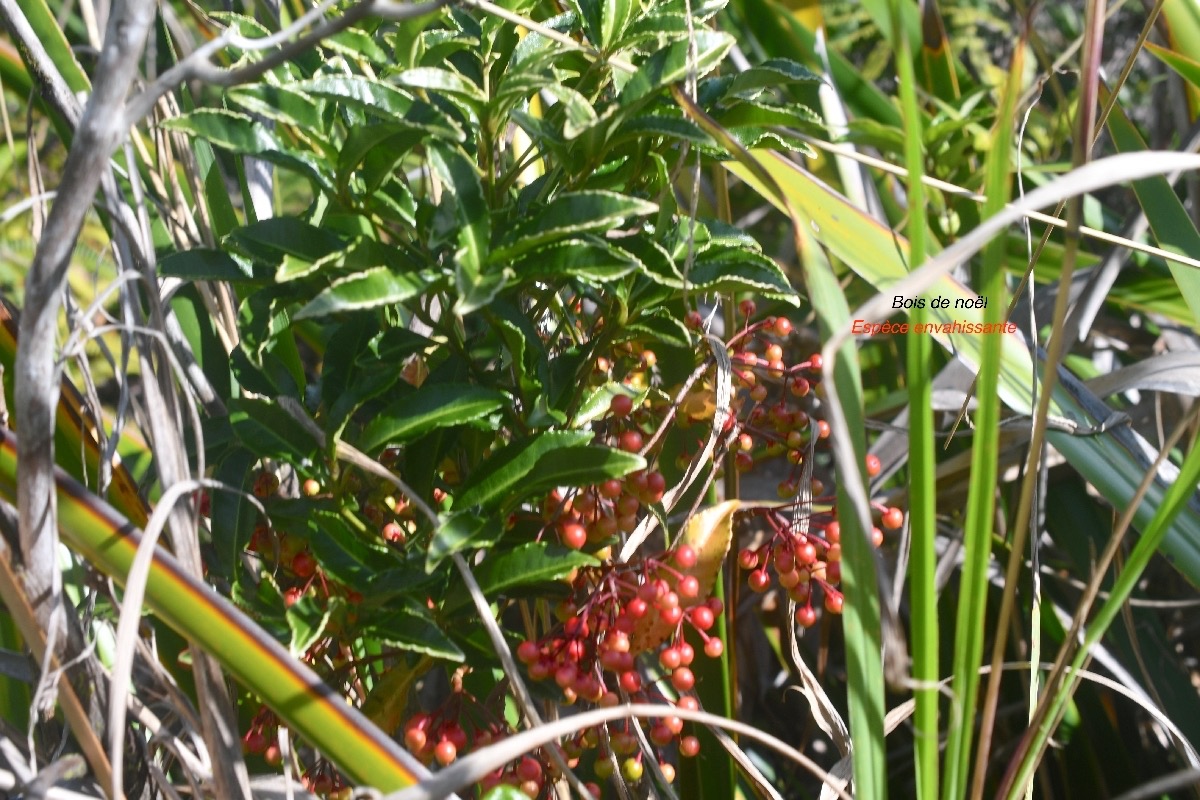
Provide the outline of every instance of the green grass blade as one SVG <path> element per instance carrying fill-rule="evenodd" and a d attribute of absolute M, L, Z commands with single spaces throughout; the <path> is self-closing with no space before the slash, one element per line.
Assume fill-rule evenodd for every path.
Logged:
<path fill-rule="evenodd" d="M 990 559 L 997 484 L 1002 343 L 995 335 L 983 337 L 976 395 L 978 404 L 972 448 L 971 472 L 963 536 L 964 557 L 955 629 L 951 711 L 945 761 L 943 797 L 952 800 L 966 796 L 980 678 L 978 667 L 982 658 L 985 634 L 988 585 L 987 570 Z M 986 201 L 982 217 L 987 218 L 1002 211 L 1010 195 L 1012 174 L 1010 160 L 1013 137 L 1014 105 L 1019 95 L 1023 48 L 1017 47 L 997 115 L 993 144 L 985 166 Z M 984 315 L 985 324 L 1003 322 L 1009 298 L 1004 282 L 1005 242 L 1003 236 L 996 236 L 985 246 L 978 281 L 980 293 L 988 299 Z"/>
<path fill-rule="evenodd" d="M 934 448 L 935 434 L 932 404 L 932 343 L 926 336 L 910 336 L 905 338 L 909 420 L 909 505 L 911 601 L 910 643 L 914 684 L 927 687 L 914 689 L 914 728 L 916 789 L 919 798 L 937 798 L 939 782 L 939 737 L 938 706 L 939 654 L 938 599 L 935 578 L 937 553 L 934 546 L 936 517 L 936 460 Z M 916 95 L 912 48 L 906 36 L 893 37 L 904 122 L 909 222 L 910 266 L 915 268 L 925 261 L 927 233 L 926 196 L 924 184 L 923 119 Z M 910 316 L 914 325 L 927 322 L 926 310 L 915 307 Z M 901 2 L 892 0 L 892 13 L 896 20 L 901 13 Z"/>
<path fill-rule="evenodd" d="M 880 596 L 870 529 L 862 524 L 855 503 L 843 485 L 848 481 L 839 464 L 837 505 L 843 552 L 842 586 L 845 597 L 843 624 L 846 648 L 850 726 L 854 747 L 854 785 L 857 796 L 883 799 L 887 797 L 886 747 L 883 728 L 884 694 Z M 850 320 L 848 303 L 822 249 L 805 231 L 804 225 L 797 228 L 798 248 L 813 308 L 817 311 L 823 342 Z M 862 473 L 866 451 L 861 375 L 854 343 L 848 340 L 840 349 L 834 367 L 833 381 L 836 388 L 836 405 L 844 417 L 861 481 L 867 480 Z"/>
<path fill-rule="evenodd" d="M 1200 255 L 1200 235 L 1187 211 L 1166 178 L 1159 176 L 1133 182 L 1133 187 L 1139 203 L 1145 214 L 1158 245 L 1164 249 L 1194 257 Z M 1144 151 L 1147 147 L 1119 104 L 1114 104 L 1108 118 L 1107 127 L 1118 152 Z M 1183 296 L 1193 313 L 1193 328 L 1200 324 L 1200 271 L 1171 261 L 1168 266 Z M 1102 100 L 1107 100 L 1108 93 L 1102 90 Z"/>

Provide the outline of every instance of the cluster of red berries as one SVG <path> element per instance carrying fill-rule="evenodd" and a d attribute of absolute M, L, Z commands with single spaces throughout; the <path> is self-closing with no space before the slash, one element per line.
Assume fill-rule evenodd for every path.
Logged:
<path fill-rule="evenodd" d="M 447 700 L 437 709 L 431 712 L 420 711 L 411 716 L 403 726 L 405 745 L 413 755 L 428 765 L 437 764 L 448 766 L 469 748 L 483 748 L 510 735 L 511 729 L 457 684 Z M 495 770 L 484 777 L 477 787 L 482 795 L 502 785 L 511 786 L 530 798 L 542 797 L 545 786 L 560 777 L 557 769 L 545 750 L 537 750 Z M 562 749 L 561 754 L 572 768 L 579 762 Z M 599 787 L 590 786 L 593 796 L 600 797 Z"/>
<path fill-rule="evenodd" d="M 664 703 L 666 713 L 650 725 L 649 738 L 661 750 L 676 742 L 680 753 L 689 757 L 698 753 L 699 743 L 695 737 L 683 735 L 683 721 L 669 713 L 669 707 L 698 708 L 698 704 L 691 694 L 697 679 L 691 667 L 697 652 L 684 638 L 685 625 L 696 632 L 708 657 L 720 657 L 724 649 L 722 639 L 709 633 L 724 610 L 721 600 L 702 596 L 708 591 L 690 571 L 697 563 L 697 552 L 686 544 L 628 565 L 609 563 L 581 570 L 573 582 L 574 596 L 555 608 L 556 624 L 542 636 L 525 640 L 517 647 L 517 656 L 534 682 L 554 681 L 565 705 L 583 701 L 603 707 L 622 703 L 622 693 L 639 701 Z M 610 750 L 619 759 L 622 776 L 629 782 L 640 780 L 643 770 L 636 734 L 626 722 L 608 729 L 607 738 L 599 729 L 586 730 L 562 746 L 570 758 L 577 758 L 586 750 L 597 749 L 596 773 L 601 779 L 611 772 Z M 669 683 L 672 690 L 645 682 L 637 657 L 656 654 L 664 681 Z M 662 758 L 664 775 L 673 775 L 673 767 Z"/>

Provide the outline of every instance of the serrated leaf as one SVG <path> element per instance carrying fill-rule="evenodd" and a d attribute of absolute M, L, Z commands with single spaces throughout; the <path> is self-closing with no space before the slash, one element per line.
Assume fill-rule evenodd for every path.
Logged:
<path fill-rule="evenodd" d="M 553 95 L 559 102 L 555 107 L 563 116 L 563 124 L 562 128 L 564 140 L 570 141 L 595 124 L 598 119 L 597 113 L 586 97 L 568 86 L 556 83 L 546 86 L 544 90 Z"/>
<path fill-rule="evenodd" d="M 323 137 L 323 129 L 320 107 L 313 99 L 289 86 L 279 86 L 263 83 L 255 85 L 233 88 L 226 94 L 230 101 L 259 116 L 279 123 L 296 127 L 305 135 Z"/>
<path fill-rule="evenodd" d="M 518 225 L 508 238 L 508 244 L 495 248 L 492 254 L 492 262 L 505 262 L 551 241 L 584 232 L 606 232 L 628 218 L 653 214 L 658 208 L 655 203 L 613 192 L 595 190 L 560 194 L 531 219 Z"/>
<path fill-rule="evenodd" d="M 456 496 L 456 502 L 460 507 L 483 506 L 487 507 L 504 498 L 522 482 L 543 456 L 552 451 L 565 448 L 577 448 L 586 445 L 593 437 L 589 431 L 547 431 L 533 437 L 507 445 L 496 452 L 468 477 Z"/>
<path fill-rule="evenodd" d="M 555 544 L 543 542 L 528 542 L 506 552 L 490 553 L 475 571 L 475 577 L 485 595 L 490 598 L 518 587 L 558 580 L 570 574 L 574 568 L 597 565 L 598 561 L 593 556 Z"/>
<path fill-rule="evenodd" d="M 483 104 L 487 98 L 479 87 L 461 75 L 451 70 L 433 67 L 419 67 L 401 72 L 393 76 L 392 80 L 398 84 L 407 87 L 434 91 L 462 98 L 476 104 Z"/>
<path fill-rule="evenodd" d="M 763 89 L 796 83 L 816 83 L 821 81 L 821 77 L 795 61 L 777 58 L 768 60 L 759 65 L 737 73 L 729 85 L 728 94 L 744 96 L 757 93 Z"/>
<path fill-rule="evenodd" d="M 687 524 L 676 546 L 688 545 L 696 551 L 697 559 L 692 567 L 679 570 L 679 576 L 668 574 L 664 577 L 673 589 L 682 575 L 694 575 L 700 584 L 700 593 L 692 600 L 693 605 L 705 602 L 712 591 L 716 578 L 731 547 L 733 536 L 733 516 L 742 506 L 742 501 L 730 500 L 702 511 L 692 517 Z M 630 636 L 631 652 L 642 652 L 655 648 L 674 632 L 676 626 L 665 622 L 656 614 L 649 614 L 639 620 Z"/>
<path fill-rule="evenodd" d="M 368 452 L 376 451 L 385 445 L 410 441 L 434 429 L 470 423 L 483 423 L 487 415 L 501 408 L 507 399 L 502 392 L 468 384 L 445 383 L 427 384 L 388 406 L 363 431 L 359 447 Z"/>
<path fill-rule="evenodd" d="M 428 288 L 429 283 L 421 275 L 396 273 L 389 267 L 382 266 L 339 279 L 302 308 L 295 315 L 295 319 L 317 318 L 340 312 L 368 309 L 402 302 L 420 294 Z"/>
<path fill-rule="evenodd" d="M 512 264 L 512 271 L 519 280 L 533 278 L 560 279 L 570 277 L 601 283 L 617 279 L 640 268 L 642 264 L 632 255 L 598 239 L 569 239 L 556 242 L 525 254 Z"/>
<path fill-rule="evenodd" d="M 655 341 L 678 347 L 689 347 L 691 342 L 689 331 L 682 321 L 666 312 L 661 314 L 643 315 L 625 326 L 626 333 L 633 337 L 642 338 L 647 337 Z"/>
<path fill-rule="evenodd" d="M 386 645 L 410 652 L 415 652 L 450 661 L 462 662 L 466 656 L 443 631 L 428 609 L 413 600 L 405 598 L 402 607 L 389 613 L 373 614 L 368 624 L 364 626 L 364 633 Z"/>
<path fill-rule="evenodd" d="M 352 57 L 363 58 L 376 64 L 387 64 L 390 60 L 390 56 L 376 42 L 372 35 L 364 31 L 354 28 L 348 28 L 322 40 L 322 46 Z"/>
<path fill-rule="evenodd" d="M 199 248 L 190 250 L 174 252 L 159 261 L 159 275 L 194 281 L 208 280 L 221 281 L 241 281 L 254 278 L 253 271 L 248 264 L 241 263 L 221 251 Z"/>
<path fill-rule="evenodd" d="M 704 254 L 696 261 L 688 275 L 688 282 L 695 290 L 721 292 L 753 291 L 786 301 L 796 307 L 799 303 L 798 296 L 780 267 L 769 257 L 753 251 L 731 249 L 715 254 Z"/>
<path fill-rule="evenodd" d="M 285 149 L 269 127 L 257 122 L 247 115 L 223 109 L 199 109 L 188 114 L 162 121 L 161 127 L 188 133 L 207 140 L 216 146 L 240 154 L 256 155 Z"/>
<path fill-rule="evenodd" d="M 685 41 L 675 42 L 649 57 L 619 93 L 619 102 L 626 106 L 647 97 L 664 87 L 683 80 L 693 68 L 697 76 L 702 76 L 717 66 L 734 43 L 734 38 L 725 33 L 701 28 L 695 31 L 695 61 L 689 57 L 690 43 Z"/>
<path fill-rule="evenodd" d="M 431 574 L 446 557 L 464 550 L 490 546 L 500 539 L 503 533 L 503 527 L 498 518 L 480 515 L 469 511 L 453 511 L 448 514 L 441 515 L 439 526 L 430 543 L 426 557 L 426 572 Z"/>
<path fill-rule="evenodd" d="M 465 134 L 455 121 L 433 105 L 412 97 L 409 93 L 383 82 L 356 76 L 323 77 L 293 84 L 291 88 L 314 95 L 338 99 L 376 117 L 409 128 L 421 129 L 439 138 L 458 142 L 465 141 Z"/>

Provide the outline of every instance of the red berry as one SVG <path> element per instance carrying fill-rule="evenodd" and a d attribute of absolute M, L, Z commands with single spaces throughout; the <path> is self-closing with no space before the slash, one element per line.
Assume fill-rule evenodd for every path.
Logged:
<path fill-rule="evenodd" d="M 723 643 L 721 639 L 716 637 L 711 637 L 705 644 L 704 650 L 706 655 L 711 658 L 719 658 L 723 653 Z"/>
<path fill-rule="evenodd" d="M 686 757 L 694 757 L 700 752 L 700 741 L 694 736 L 686 736 L 681 739 L 679 746 L 680 754 Z"/>
<path fill-rule="evenodd" d="M 701 605 L 692 609 L 690 613 L 690 618 L 694 626 L 701 631 L 706 631 L 710 629 L 715 622 L 715 616 L 710 608 L 706 605 Z"/>
<path fill-rule="evenodd" d="M 889 507 L 882 516 L 882 526 L 891 530 L 896 530 L 903 526 L 904 518 L 904 514 L 902 510 L 896 507 Z"/>
<path fill-rule="evenodd" d="M 691 669 L 685 666 L 681 666 L 672 673 L 671 680 L 673 686 L 679 691 L 684 692 L 689 691 L 695 686 L 695 676 Z"/>
<path fill-rule="evenodd" d="M 818 430 L 818 436 L 820 439 L 824 439 L 828 438 L 831 432 L 831 429 L 827 421 L 823 420 L 819 420 L 817 424 Z"/>
<path fill-rule="evenodd" d="M 661 472 L 655 471 L 647 474 L 647 497 L 650 498 L 649 502 L 658 502 L 661 500 L 666 488 L 666 481 Z"/>
<path fill-rule="evenodd" d="M 868 454 L 865 463 L 868 476 L 873 477 L 877 476 L 882 471 L 882 465 L 880 460 L 876 454 Z"/>
<path fill-rule="evenodd" d="M 877 548 L 883 545 L 884 539 L 883 531 L 877 527 L 872 527 L 871 540 L 873 547 Z"/>
<path fill-rule="evenodd" d="M 689 569 L 694 566 L 697 560 L 697 554 L 694 548 L 689 545 L 683 544 L 677 547 L 674 552 L 674 560 L 677 566 L 683 569 Z"/>
<path fill-rule="evenodd" d="M 825 595 L 825 600 L 824 604 L 827 611 L 834 614 L 838 614 L 842 613 L 844 605 L 844 596 L 839 592 L 827 591 Z"/>
<path fill-rule="evenodd" d="M 446 766 L 453 762 L 457 756 L 457 749 L 453 742 L 447 740 L 443 740 L 434 748 L 434 754 L 439 763 Z"/>
<path fill-rule="evenodd" d="M 260 754 L 264 752 L 268 746 L 268 742 L 267 738 L 261 730 L 253 729 L 246 733 L 242 740 L 243 752 L 249 754 Z"/>
<path fill-rule="evenodd" d="M 618 394 L 611 399 L 609 407 L 609 413 L 616 418 L 623 418 L 628 416 L 633 411 L 633 401 L 629 396 L 622 394 Z"/>
<path fill-rule="evenodd" d="M 683 597 L 688 598 L 693 598 L 698 596 L 700 590 L 699 581 L 694 575 L 686 575 L 679 580 L 678 589 L 678 594 Z"/>
<path fill-rule="evenodd" d="M 634 597 L 626 605 L 626 612 L 631 617 L 635 619 L 639 619 L 645 616 L 648 611 L 648 603 L 640 597 Z"/>
<path fill-rule="evenodd" d="M 659 663 L 664 669 L 669 671 L 678 668 L 682 663 L 679 650 L 675 647 L 668 647 L 659 654 Z"/>
<path fill-rule="evenodd" d="M 320 483 L 314 479 L 310 478 L 304 481 L 302 485 L 302 491 L 305 496 L 312 497 L 320 493 L 321 489 Z"/>
<path fill-rule="evenodd" d="M 826 541 L 830 543 L 836 543 L 840 541 L 840 523 L 835 520 L 826 525 L 824 531 Z"/>
<path fill-rule="evenodd" d="M 643 443 L 643 437 L 641 433 L 635 430 L 627 430 L 620 435 L 619 442 L 619 448 L 627 452 L 636 453 L 642 449 Z"/>
<path fill-rule="evenodd" d="M 523 781 L 529 781 L 541 783 L 543 776 L 543 769 L 541 763 L 537 760 L 528 756 L 526 756 L 521 759 L 516 769 L 517 776 Z"/>
<path fill-rule="evenodd" d="M 427 743 L 427 735 L 425 731 L 415 728 L 405 731 L 405 743 L 407 748 L 413 753 L 417 753 L 424 749 Z"/>
<path fill-rule="evenodd" d="M 821 371 L 823 368 L 823 357 L 819 354 L 813 354 L 809 359 L 810 371 Z"/>
<path fill-rule="evenodd" d="M 769 588 L 771 581 L 766 569 L 756 569 L 749 574 L 748 581 L 749 587 L 754 591 L 759 593 L 764 592 Z"/>
<path fill-rule="evenodd" d="M 284 601 L 286 606 L 290 607 L 300 600 L 304 594 L 299 587 L 291 587 L 284 592 Z"/>
<path fill-rule="evenodd" d="M 793 331 L 793 326 L 790 320 L 786 317 L 780 316 L 775 319 L 774 324 L 774 331 L 777 336 L 782 337 L 788 336 Z"/>
<path fill-rule="evenodd" d="M 619 515 L 636 515 L 640 507 L 640 501 L 635 495 L 626 493 L 621 496 L 616 504 L 617 511 Z"/>
<path fill-rule="evenodd" d="M 524 641 L 517 647 L 517 657 L 522 663 L 531 664 L 538 659 L 540 652 L 539 646 L 534 641 Z"/>
<path fill-rule="evenodd" d="M 619 497 L 624 489 L 621 481 L 616 479 L 609 479 L 600 484 L 598 488 L 599 494 L 603 497 L 609 499 L 615 499 Z"/>
<path fill-rule="evenodd" d="M 817 617 L 815 611 L 810 604 L 798 608 L 795 615 L 797 623 L 804 628 L 810 628 L 816 623 Z"/>
<path fill-rule="evenodd" d="M 559 538 L 563 545 L 572 549 L 579 550 L 586 544 L 588 536 L 588 531 L 584 526 L 578 523 L 568 523 L 559 527 Z"/>
<path fill-rule="evenodd" d="M 665 623 L 672 626 L 676 625 L 682 620 L 684 613 L 682 608 L 677 605 L 663 608 L 659 612 L 660 619 Z"/>
<path fill-rule="evenodd" d="M 748 548 L 739 551 L 738 561 L 741 568 L 749 570 L 755 569 L 758 565 L 759 559 L 757 552 Z"/>
<path fill-rule="evenodd" d="M 680 652 L 681 662 L 684 666 L 690 665 L 693 661 L 695 656 L 694 648 L 686 642 L 680 642 L 677 646 Z"/>
<path fill-rule="evenodd" d="M 738 307 L 743 317 L 748 319 L 754 316 L 756 309 L 756 305 L 753 300 L 745 299 L 740 302 Z"/>
<path fill-rule="evenodd" d="M 619 683 L 622 689 L 629 693 L 635 693 L 640 691 L 642 683 L 640 674 L 631 669 L 621 673 L 619 677 Z"/>
<path fill-rule="evenodd" d="M 736 471 L 743 473 L 751 471 L 755 465 L 755 459 L 749 452 L 741 451 L 734 456 Z"/>
<path fill-rule="evenodd" d="M 669 728 L 662 724 L 656 724 L 651 727 L 649 737 L 654 744 L 660 747 L 664 747 L 670 744 L 674 737 L 674 735 Z"/>
<path fill-rule="evenodd" d="M 694 330 L 699 330 L 703 325 L 703 316 L 697 311 L 692 310 L 686 314 L 685 321 L 686 326 Z"/>

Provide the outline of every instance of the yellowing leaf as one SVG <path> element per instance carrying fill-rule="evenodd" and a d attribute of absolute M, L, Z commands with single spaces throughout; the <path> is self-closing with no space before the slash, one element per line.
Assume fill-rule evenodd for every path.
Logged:
<path fill-rule="evenodd" d="M 738 500 L 730 500 L 702 511 L 690 519 L 677 545 L 689 545 L 696 551 L 697 557 L 695 564 L 687 569 L 679 569 L 680 576 L 691 575 L 698 579 L 700 591 L 693 600 L 692 606 L 705 602 L 711 593 L 722 564 L 731 547 L 734 515 L 744 504 Z M 640 652 L 657 647 L 674 631 L 675 626 L 664 622 L 657 613 L 649 613 L 641 619 L 630 636 L 632 652 Z M 679 579 L 668 573 L 663 575 L 674 591 Z"/>

